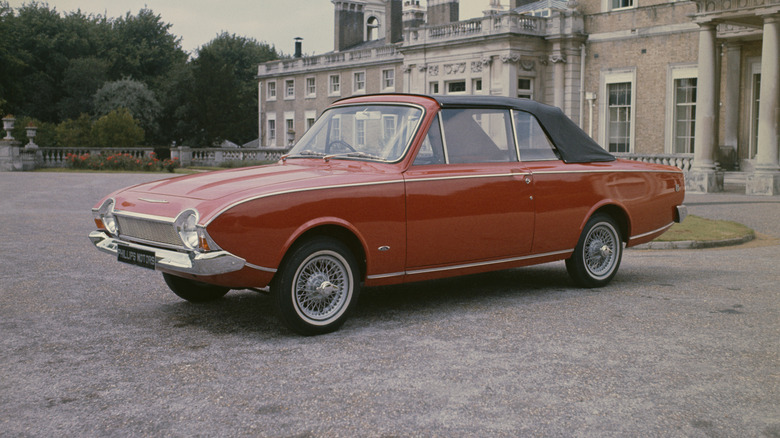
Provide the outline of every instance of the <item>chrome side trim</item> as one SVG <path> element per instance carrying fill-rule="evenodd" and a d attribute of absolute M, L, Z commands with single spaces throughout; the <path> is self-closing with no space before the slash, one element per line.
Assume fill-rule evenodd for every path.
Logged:
<path fill-rule="evenodd" d="M 663 231 L 667 229 L 673 225 L 673 223 L 669 223 L 669 224 L 652 231 L 638 235 L 629 237 L 629 241 L 645 237 L 661 231 Z"/>
<path fill-rule="evenodd" d="M 489 261 L 464 264 L 444 267 L 422 269 L 409 271 L 405 271 L 407 275 L 416 275 L 420 274 L 445 271 L 462 269 L 514 262 L 532 259 L 573 253 L 574 249 L 572 249 L 532 255 Z"/>
<path fill-rule="evenodd" d="M 536 175 L 549 174 L 566 174 L 589 173 L 667 173 L 678 174 L 683 173 L 682 170 L 657 170 L 635 169 L 584 169 L 580 170 L 551 171 L 532 171 L 532 173 Z"/>
<path fill-rule="evenodd" d="M 402 276 L 406 274 L 405 272 L 396 272 L 394 273 L 380 274 L 374 275 L 370 275 L 365 278 L 368 280 L 370 280 L 388 278 Z"/>
<path fill-rule="evenodd" d="M 237 201 L 221 209 L 207 222 L 202 226 L 207 227 L 211 224 L 210 223 L 226 211 L 238 205 L 256 200 L 280 195 L 307 192 L 342 188 L 361 187 L 377 185 L 384 185 L 404 183 L 403 179 L 398 180 L 393 180 L 373 182 L 347 184 L 341 185 L 334 185 L 318 187 L 311 187 L 275 192 L 255 196 Z"/>
<path fill-rule="evenodd" d="M 484 178 L 505 177 L 518 177 L 531 175 L 531 172 L 523 172 L 521 173 L 509 173 L 491 174 L 469 175 L 444 176 L 440 177 L 428 177 L 412 179 L 407 179 L 406 182 L 419 182 L 438 181 L 447 180 L 470 179 Z"/>
<path fill-rule="evenodd" d="M 194 252 L 179 252 L 117 240 L 100 231 L 94 231 L 89 234 L 89 238 L 98 250 L 116 256 L 118 251 L 118 244 L 132 248 L 154 252 L 155 256 L 155 266 L 162 269 L 196 275 L 217 275 L 237 271 L 243 268 L 246 264 L 245 260 L 225 251 L 217 251 L 204 253 Z"/>

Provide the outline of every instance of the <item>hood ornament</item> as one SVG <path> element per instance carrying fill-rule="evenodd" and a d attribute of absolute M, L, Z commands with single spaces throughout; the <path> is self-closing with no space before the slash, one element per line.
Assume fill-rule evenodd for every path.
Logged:
<path fill-rule="evenodd" d="M 166 200 L 151 199 L 147 198 L 139 198 L 141 197 L 137 198 L 142 201 L 153 203 L 162 203 L 166 204 L 170 202 Z"/>

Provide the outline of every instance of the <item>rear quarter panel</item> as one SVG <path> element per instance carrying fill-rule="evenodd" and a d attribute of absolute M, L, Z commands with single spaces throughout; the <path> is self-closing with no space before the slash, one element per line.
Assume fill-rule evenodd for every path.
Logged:
<path fill-rule="evenodd" d="M 600 209 L 604 208 L 622 212 L 625 218 L 622 231 L 629 247 L 656 238 L 673 223 L 676 205 L 681 205 L 684 197 L 684 184 L 682 172 L 673 167 L 619 160 L 607 163 L 569 164 L 561 162 L 549 162 L 529 163 L 528 166 L 533 175 L 535 204 L 537 215 L 533 252 L 538 253 L 574 248 L 587 220 Z"/>

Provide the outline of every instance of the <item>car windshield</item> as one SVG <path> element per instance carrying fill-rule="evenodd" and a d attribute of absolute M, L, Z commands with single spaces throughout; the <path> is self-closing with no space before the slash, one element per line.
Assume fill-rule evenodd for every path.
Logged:
<path fill-rule="evenodd" d="M 360 105 L 341 106 L 328 109 L 304 135 L 288 154 L 288 158 L 309 158 L 313 157 L 370 160 L 392 162 L 397 161 L 403 157 L 422 118 L 422 110 L 416 107 L 400 105 L 364 104 Z"/>

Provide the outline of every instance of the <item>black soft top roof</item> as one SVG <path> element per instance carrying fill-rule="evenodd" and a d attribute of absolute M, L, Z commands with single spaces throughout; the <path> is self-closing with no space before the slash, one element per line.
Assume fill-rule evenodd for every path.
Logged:
<path fill-rule="evenodd" d="M 508 97 L 463 95 L 455 96 L 430 96 L 439 102 L 441 108 L 509 108 L 528 112 L 536 117 L 560 153 L 564 163 L 580 163 L 614 161 L 615 157 L 605 150 L 582 130 L 567 116 L 559 108 L 543 104 L 532 100 Z"/>

